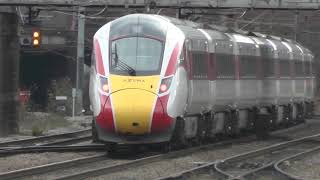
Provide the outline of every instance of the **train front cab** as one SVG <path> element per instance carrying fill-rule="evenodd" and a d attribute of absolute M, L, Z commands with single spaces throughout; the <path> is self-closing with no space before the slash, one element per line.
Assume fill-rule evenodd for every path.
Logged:
<path fill-rule="evenodd" d="M 170 140 L 174 125 L 174 121 L 167 113 L 167 104 L 169 96 L 169 92 L 173 77 L 173 74 L 167 74 L 162 65 L 171 59 L 166 59 L 167 51 L 166 45 L 167 27 L 166 22 L 157 18 L 149 16 L 131 15 L 116 20 L 111 23 L 109 31 L 109 41 L 105 39 L 97 39 L 94 46 L 101 46 L 94 49 L 99 56 L 99 49 L 102 57 L 96 56 L 96 62 L 105 68 L 104 71 L 96 73 L 99 80 L 99 91 L 101 107 L 101 111 L 97 116 L 94 125 L 96 128 L 97 136 L 100 141 L 112 143 L 140 144 L 166 142 Z M 109 52 L 108 56 L 104 56 L 108 50 L 99 48 L 108 47 Z M 175 59 L 177 59 L 177 49 L 174 48 Z M 169 48 L 170 53 L 173 50 Z"/>

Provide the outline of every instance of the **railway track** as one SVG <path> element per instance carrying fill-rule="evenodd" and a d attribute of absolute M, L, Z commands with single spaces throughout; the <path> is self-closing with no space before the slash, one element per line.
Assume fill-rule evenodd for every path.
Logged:
<path fill-rule="evenodd" d="M 137 159 L 133 160 L 123 160 L 119 161 L 105 157 L 100 157 L 94 161 L 90 161 L 91 157 L 87 157 L 89 159 L 81 160 L 82 164 L 76 160 L 69 161 L 58 163 L 63 165 L 60 167 L 55 164 L 47 165 L 44 167 L 36 167 L 29 169 L 19 170 L 16 172 L 8 172 L 8 174 L 4 174 L 0 175 L 0 179 L 3 179 L 3 177 L 8 176 L 7 179 L 18 178 L 19 176 L 23 177 L 27 177 L 26 179 L 30 179 L 34 178 L 41 179 L 82 179 L 101 175 L 105 175 L 116 172 L 148 164 L 159 161 L 164 160 L 186 156 L 195 152 L 218 149 L 228 146 L 234 145 L 239 143 L 240 144 L 251 142 L 257 140 L 253 135 L 248 137 L 244 137 L 240 139 L 234 140 L 229 140 L 207 145 L 176 151 L 165 154 L 148 155 L 144 154 L 142 158 Z M 287 129 L 272 133 L 275 135 L 288 131 Z M 277 140 L 283 141 L 283 137 L 275 136 L 273 137 Z M 62 175 L 57 178 L 57 174 Z M 17 177 L 16 173 L 19 173 Z M 27 176 L 25 174 L 30 174 Z M 68 163 L 65 165 L 63 164 Z"/>
<path fill-rule="evenodd" d="M 32 146 L 39 145 L 43 146 L 58 145 L 68 145 L 76 143 L 85 141 L 89 141 L 91 137 L 91 129 L 85 129 L 87 130 L 83 130 L 67 133 L 65 133 L 53 135 L 38 137 L 31 138 L 19 140 L 17 140 L 5 142 L 0 143 L 0 149 L 1 147 L 5 147 L 20 146 L 18 147 L 27 146 Z"/>
<path fill-rule="evenodd" d="M 287 157 L 276 162 L 273 166 L 273 168 L 284 176 L 289 179 L 298 179 L 296 180 L 304 179 L 308 179 L 302 176 L 298 176 L 291 173 L 285 170 L 281 167 L 286 162 L 291 161 L 297 159 L 302 159 L 313 154 L 319 153 L 320 151 L 320 146 L 317 147 L 306 151 Z"/>
<path fill-rule="evenodd" d="M 218 149 L 220 149 L 229 145 L 248 143 L 256 140 L 255 136 L 249 136 L 234 140 L 224 141 L 212 144 L 176 151 L 165 154 L 148 155 L 146 154 L 142 155 L 142 158 L 131 160 L 126 159 L 119 160 L 111 159 L 104 155 L 81 158 L 72 160 L 44 165 L 34 167 L 30 168 L 7 172 L 0 174 L 0 179 L 34 179 L 32 178 L 41 179 L 81 179 L 96 176 L 109 174 L 114 172 L 119 171 L 125 170 L 133 167 L 137 167 L 159 161 L 164 160 L 171 159 L 179 157 L 183 157 L 196 152 Z M 280 141 L 289 140 L 280 136 L 280 140 L 277 135 L 287 133 L 290 129 L 291 131 L 305 125 L 300 125 L 288 129 L 280 130 L 276 131 L 272 133 L 273 137 Z M 67 146 L 60 147 L 55 148 L 54 146 L 50 146 L 51 150 L 58 150 L 62 147 L 61 151 L 66 151 L 63 149 Z M 95 148 L 101 148 L 102 151 L 105 147 L 99 145 Z M 73 151 L 71 145 L 69 150 Z M 36 151 L 38 150 L 30 149 L 30 151 Z M 41 147 L 41 146 L 37 148 L 45 148 L 47 147 Z M 20 149 L 16 149 L 19 151 Z M 1 156 L 1 150 L 0 153 Z"/>
<path fill-rule="evenodd" d="M 31 179 L 36 177 L 38 179 L 81 179 L 94 176 L 111 173 L 117 171 L 139 166 L 168 158 L 172 158 L 180 156 L 185 156 L 193 152 L 198 151 L 202 151 L 210 149 L 217 148 L 236 143 L 244 143 L 252 141 L 255 139 L 253 136 L 246 138 L 221 142 L 182 150 L 172 152 L 165 154 L 159 154 L 159 153 L 151 155 L 142 154 L 140 158 L 132 160 L 124 159 L 126 160 L 117 160 L 111 159 L 105 155 L 94 156 L 82 158 L 55 163 L 40 166 L 8 172 L 0 174 L 0 179 L 15 179 L 20 178 L 27 179 Z M 56 177 L 58 173 L 61 176 Z"/>
<path fill-rule="evenodd" d="M 76 145 L 64 146 L 66 145 L 58 146 L 34 146 L 18 147 L 0 148 L 0 157 L 11 155 L 27 153 L 32 153 L 51 152 L 77 152 L 96 151 L 106 151 L 106 146 L 103 144 L 88 144 L 84 145 Z"/>
<path fill-rule="evenodd" d="M 208 163 L 198 167 L 171 175 L 166 177 L 160 178 L 161 180 L 168 179 L 202 179 L 206 178 L 215 179 L 257 179 L 261 178 L 274 179 L 291 179 L 282 172 L 278 171 L 279 169 L 275 168 L 275 163 L 280 160 L 289 156 L 290 157 L 294 155 L 307 151 L 308 153 L 310 149 L 317 148 L 320 146 L 320 134 L 315 135 L 309 136 L 285 142 L 280 143 L 256 150 L 234 156 L 219 161 L 213 162 Z"/>

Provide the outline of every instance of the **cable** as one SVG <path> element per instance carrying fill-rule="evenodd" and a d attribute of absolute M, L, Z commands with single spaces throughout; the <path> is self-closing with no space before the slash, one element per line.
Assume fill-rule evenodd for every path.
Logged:
<path fill-rule="evenodd" d="M 104 7 L 106 8 L 104 8 L 100 11 L 92 15 L 88 15 L 85 17 L 95 17 L 105 12 L 106 9 L 107 11 L 107 6 Z"/>
<path fill-rule="evenodd" d="M 161 10 L 160 8 L 156 14 L 159 15 L 160 13 L 163 9 L 162 7 Z"/>
<path fill-rule="evenodd" d="M 243 15 L 241 15 L 236 19 L 240 19 L 246 14 L 247 10 L 246 10 L 241 14 Z"/>
<path fill-rule="evenodd" d="M 249 25 L 254 22 L 265 14 L 267 11 L 266 10 L 264 11 L 258 16 L 245 25 L 240 28 L 240 30 L 241 30 Z"/>
<path fill-rule="evenodd" d="M 25 24 L 21 11 L 20 6 L 15 8 L 17 9 L 16 10 L 19 14 L 22 24 Z"/>

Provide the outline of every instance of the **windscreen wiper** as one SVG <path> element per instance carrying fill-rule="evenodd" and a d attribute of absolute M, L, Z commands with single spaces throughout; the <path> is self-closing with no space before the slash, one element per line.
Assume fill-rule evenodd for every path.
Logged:
<path fill-rule="evenodd" d="M 118 64 L 121 69 L 122 67 L 122 70 L 126 70 L 127 71 L 129 75 L 134 76 L 136 76 L 136 72 L 133 68 L 122 61 L 118 59 Z"/>
<path fill-rule="evenodd" d="M 136 72 L 132 67 L 125 63 L 123 61 L 118 58 L 117 46 L 115 43 L 115 57 L 114 59 L 115 63 L 115 67 L 119 67 L 122 70 L 126 70 L 124 71 L 128 72 L 128 74 L 132 76 L 136 76 Z"/>

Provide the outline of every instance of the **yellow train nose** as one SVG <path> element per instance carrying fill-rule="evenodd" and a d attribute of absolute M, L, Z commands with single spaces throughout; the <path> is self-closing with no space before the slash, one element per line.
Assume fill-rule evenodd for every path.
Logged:
<path fill-rule="evenodd" d="M 121 90 L 116 92 L 112 94 L 112 102 L 114 111 L 115 123 L 116 128 L 117 132 L 121 134 L 134 135 L 140 135 L 150 133 L 150 130 L 152 121 L 153 111 L 156 101 L 158 97 L 157 95 L 149 91 L 141 89 L 127 89 Z"/>

